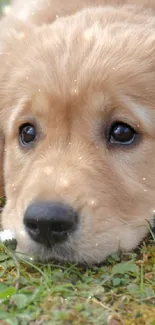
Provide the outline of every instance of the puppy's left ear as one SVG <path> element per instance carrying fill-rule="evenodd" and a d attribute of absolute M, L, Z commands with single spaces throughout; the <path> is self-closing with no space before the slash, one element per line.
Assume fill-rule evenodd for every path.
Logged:
<path fill-rule="evenodd" d="M 3 169 L 4 153 L 4 137 L 1 131 L 0 133 L 0 208 L 2 205 L 2 199 L 5 195 L 4 184 L 4 177 L 3 173 L 4 169 Z"/>
<path fill-rule="evenodd" d="M 10 103 L 8 105 L 8 98 L 10 89 L 8 90 L 9 79 L 11 75 L 11 68 L 15 63 L 18 57 L 17 52 L 19 42 L 23 42 L 24 46 L 24 37 L 31 35 L 33 31 L 32 26 L 25 24 L 12 15 L 8 15 L 0 20 L 0 207 L 1 205 L 1 197 L 4 196 L 5 192 L 4 175 L 3 171 L 4 171 L 3 165 L 4 157 L 4 139 L 5 141 L 4 135 L 5 123 L 9 115 Z"/>

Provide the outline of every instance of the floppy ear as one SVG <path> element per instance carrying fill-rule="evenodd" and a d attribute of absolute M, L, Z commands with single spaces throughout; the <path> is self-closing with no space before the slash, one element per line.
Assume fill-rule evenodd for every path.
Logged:
<path fill-rule="evenodd" d="M 32 26 L 25 24 L 18 19 L 11 15 L 9 15 L 1 19 L 0 24 L 0 208 L 1 206 L 1 199 L 5 194 L 4 170 L 4 154 L 5 138 L 4 134 L 5 122 L 10 114 L 9 111 L 11 109 L 11 105 L 8 105 L 8 86 L 10 75 L 10 69 L 15 63 L 17 59 L 17 46 L 18 42 L 21 42 L 24 37 L 28 37 L 32 34 L 33 30 Z"/>
<path fill-rule="evenodd" d="M 0 131 L 0 208 L 2 205 L 2 199 L 4 196 L 5 195 L 4 190 L 4 182 L 3 171 L 3 167 L 4 151 L 4 138 L 2 133 Z"/>

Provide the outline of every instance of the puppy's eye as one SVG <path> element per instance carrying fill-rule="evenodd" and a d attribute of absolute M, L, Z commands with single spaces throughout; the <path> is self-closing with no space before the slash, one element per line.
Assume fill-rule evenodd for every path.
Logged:
<path fill-rule="evenodd" d="M 26 145 L 32 142 L 36 139 L 36 127 L 35 129 L 34 125 L 28 123 L 24 123 L 26 124 L 21 125 L 19 129 L 19 134 L 20 142 L 25 145 Z"/>
<path fill-rule="evenodd" d="M 113 144 L 119 144 L 128 145 L 132 144 L 136 137 L 136 132 L 132 127 L 125 123 L 121 122 L 116 122 L 118 123 L 113 124 L 110 130 L 109 135 L 109 142 Z"/>

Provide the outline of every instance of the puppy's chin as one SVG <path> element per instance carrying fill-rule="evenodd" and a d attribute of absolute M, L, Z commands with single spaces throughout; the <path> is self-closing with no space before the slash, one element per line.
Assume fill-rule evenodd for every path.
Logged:
<path fill-rule="evenodd" d="M 83 263 L 82 259 L 79 255 L 78 257 L 78 252 L 77 252 L 73 250 L 68 242 L 66 242 L 62 244 L 56 244 L 52 246 L 54 247 L 48 248 L 45 245 L 36 243 L 30 239 L 29 240 L 28 245 L 26 242 L 22 241 L 19 240 L 17 248 L 17 252 L 25 255 L 31 259 L 31 258 L 40 262 L 44 262 L 45 263 L 51 261 L 56 261 L 61 263 L 68 262 Z"/>
<path fill-rule="evenodd" d="M 48 249 L 45 245 L 34 242 L 27 234 L 24 230 L 24 236 L 18 235 L 18 242 L 17 251 L 22 253 L 39 261 L 43 262 L 56 261 L 61 263 L 68 262 L 72 262 L 72 263 L 89 265 L 89 266 L 102 263 L 108 256 L 116 252 L 121 251 L 130 251 L 136 247 L 144 238 L 148 232 L 147 225 L 143 226 L 139 226 L 132 228 L 127 225 L 117 229 L 110 229 L 108 234 L 106 234 L 107 240 L 103 240 L 102 236 L 92 236 L 91 242 L 86 240 L 79 234 L 75 234 L 71 236 L 65 242 L 55 244 Z M 78 239 L 81 238 L 81 240 Z"/>

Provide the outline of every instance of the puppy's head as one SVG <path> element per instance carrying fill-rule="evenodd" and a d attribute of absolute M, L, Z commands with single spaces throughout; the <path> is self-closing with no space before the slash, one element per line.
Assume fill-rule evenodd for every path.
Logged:
<path fill-rule="evenodd" d="M 53 259 L 92 263 L 104 260 L 106 256 L 120 249 L 127 250 L 136 246 L 148 231 L 146 219 L 152 222 L 155 208 L 155 108 L 155 66 L 154 53 L 155 39 L 154 34 L 155 22 L 153 18 L 147 19 L 147 11 L 144 16 L 139 13 L 133 21 L 133 12 L 128 12 L 124 9 L 108 9 L 86 10 L 72 17 L 59 20 L 51 26 L 43 27 L 25 35 L 20 41 L 14 39 L 1 59 L 1 86 L 0 90 L 1 102 L 1 126 L 5 139 L 4 167 L 5 187 L 7 202 L 2 215 L 3 227 L 15 230 L 18 243 L 18 250 L 33 254 L 44 260 Z M 145 24 L 146 18 L 149 23 Z"/>

